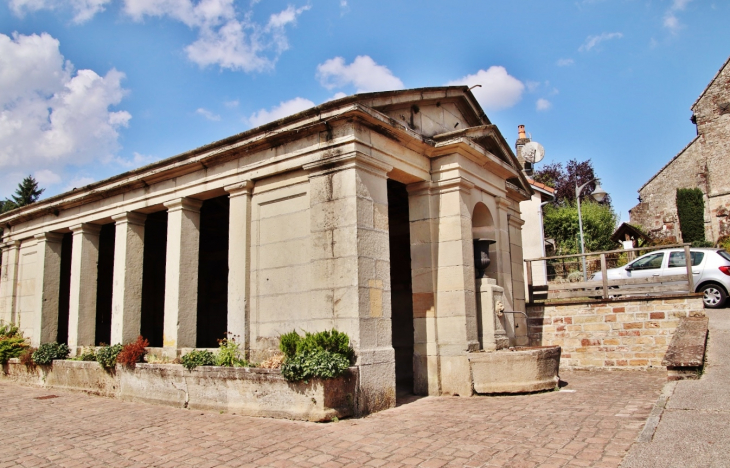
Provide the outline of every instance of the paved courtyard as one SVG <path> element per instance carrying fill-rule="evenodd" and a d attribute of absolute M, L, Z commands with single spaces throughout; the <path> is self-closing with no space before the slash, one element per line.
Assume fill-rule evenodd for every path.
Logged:
<path fill-rule="evenodd" d="M 86 467 L 91 466 L 132 467 L 242 467 L 247 466 L 296 467 L 415 466 L 434 468 L 443 466 L 486 467 L 617 467 L 640 432 L 667 378 L 664 372 L 562 372 L 561 378 L 567 383 L 561 391 L 528 396 L 458 398 L 460 397 L 425 397 L 366 418 L 320 424 L 187 410 L 126 402 L 82 394 L 23 387 L 0 381 L 0 468 L 22 466 Z"/>

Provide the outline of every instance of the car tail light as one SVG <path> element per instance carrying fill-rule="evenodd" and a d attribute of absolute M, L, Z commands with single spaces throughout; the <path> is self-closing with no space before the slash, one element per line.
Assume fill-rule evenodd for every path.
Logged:
<path fill-rule="evenodd" d="M 730 266 L 720 266 L 719 268 L 721 272 L 725 274 L 726 275 L 730 276 Z"/>

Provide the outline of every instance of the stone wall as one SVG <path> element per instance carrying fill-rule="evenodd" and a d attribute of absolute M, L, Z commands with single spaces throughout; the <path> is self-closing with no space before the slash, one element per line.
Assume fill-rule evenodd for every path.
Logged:
<path fill-rule="evenodd" d="M 674 242 L 682 241 L 676 206 L 676 189 L 681 188 L 689 188 L 700 187 L 706 195 L 706 181 L 701 137 L 697 137 L 686 147 L 668 164 L 639 190 L 641 202 L 629 211 L 631 223 L 640 225 L 654 238 L 659 238 Z M 705 212 L 706 228 L 709 228 L 709 219 L 708 200 L 705 195 Z M 711 232 L 706 232 L 706 238 L 712 238 Z"/>
<path fill-rule="evenodd" d="M 693 118 L 697 126 L 697 137 L 642 187 L 639 192 L 641 202 L 630 211 L 631 223 L 639 224 L 648 230 L 653 237 L 667 238 L 671 240 L 681 240 L 675 202 L 677 188 L 689 188 L 698 187 L 705 193 L 705 227 L 706 239 L 715 241 L 719 238 L 730 234 L 730 222 L 728 215 L 730 208 L 730 70 L 730 59 L 721 69 L 692 107 Z"/>
<path fill-rule="evenodd" d="M 662 360 L 681 317 L 704 316 L 702 296 L 692 296 L 617 300 L 583 303 L 540 305 L 528 305 L 530 345 L 535 346 L 557 345 L 562 347 L 561 368 L 566 369 L 615 368 L 620 369 L 640 369 L 661 367 Z"/>
<path fill-rule="evenodd" d="M 27 367 L 14 358 L 2 366 L 0 379 L 43 388 L 86 392 L 95 395 L 181 408 L 226 411 L 244 415 L 315 421 L 328 421 L 349 416 L 361 416 L 361 410 L 357 408 L 357 392 L 358 368 L 352 367 L 342 376 L 332 379 L 312 379 L 308 381 L 288 382 L 279 370 L 254 368 L 235 368 L 208 366 L 187 370 L 178 364 L 137 364 L 133 370 L 119 365 L 113 370 L 106 370 L 95 362 L 56 360 L 51 365 Z"/>

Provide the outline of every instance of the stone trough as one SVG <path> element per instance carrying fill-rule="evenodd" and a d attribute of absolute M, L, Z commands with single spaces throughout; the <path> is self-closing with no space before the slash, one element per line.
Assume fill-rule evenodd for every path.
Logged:
<path fill-rule="evenodd" d="M 561 350 L 560 346 L 541 346 L 539 347 L 520 347 L 488 352 L 469 353 L 468 358 L 471 370 L 474 392 L 478 394 L 502 394 L 529 393 L 557 389 L 559 379 L 558 375 Z"/>

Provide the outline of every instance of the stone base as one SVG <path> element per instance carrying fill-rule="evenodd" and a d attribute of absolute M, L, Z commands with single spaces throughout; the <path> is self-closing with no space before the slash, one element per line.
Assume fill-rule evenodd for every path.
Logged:
<path fill-rule="evenodd" d="M 703 367 L 667 367 L 667 381 L 690 380 L 699 380 L 701 376 L 703 371 Z"/>
<path fill-rule="evenodd" d="M 306 382 L 288 382 L 277 369 L 236 368 L 205 366 L 189 371 L 178 364 L 138 364 L 133 370 L 119 366 L 112 370 L 104 370 L 97 362 L 65 361 L 56 361 L 50 366 L 25 367 L 16 359 L 11 359 L 4 367 L 0 379 L 14 381 L 20 384 L 77 391 L 134 401 L 184 408 L 234 412 L 241 415 L 270 417 L 324 422 L 355 415 L 355 406 L 357 398 L 357 368 L 350 368 L 346 374 L 336 379 L 313 379 Z"/>
<path fill-rule="evenodd" d="M 547 347 L 517 348 L 513 351 L 509 350 L 494 352 L 468 353 L 468 357 L 471 367 L 474 392 L 481 394 L 526 393 L 556 389 L 559 381 L 558 377 L 561 348 L 555 345 Z"/>

